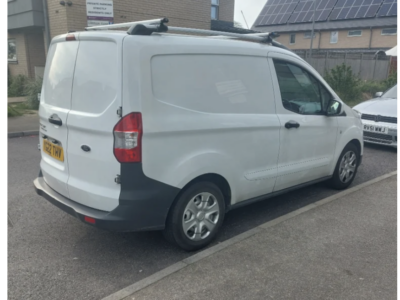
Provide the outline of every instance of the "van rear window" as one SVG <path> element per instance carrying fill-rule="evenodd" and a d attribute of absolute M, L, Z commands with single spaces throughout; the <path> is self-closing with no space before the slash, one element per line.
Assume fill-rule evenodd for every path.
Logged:
<path fill-rule="evenodd" d="M 247 113 L 252 114 L 273 113 L 275 110 L 272 84 L 267 59 L 262 57 L 227 55 L 160 55 L 152 58 L 151 62 L 153 91 L 154 97 L 158 100 L 172 105 L 197 111 L 212 113 Z"/>
<path fill-rule="evenodd" d="M 71 103 L 71 93 L 73 78 L 74 67 L 79 43 L 77 42 L 60 42 L 52 45 L 49 50 L 43 84 L 44 94 L 44 102 L 47 104 L 66 109 L 70 109 Z"/>
<path fill-rule="evenodd" d="M 118 59 L 117 46 L 114 42 L 100 41 L 81 41 L 79 47 L 76 63 L 73 86 L 72 103 L 71 110 L 96 114 L 104 111 L 117 97 L 119 76 L 118 71 Z"/>

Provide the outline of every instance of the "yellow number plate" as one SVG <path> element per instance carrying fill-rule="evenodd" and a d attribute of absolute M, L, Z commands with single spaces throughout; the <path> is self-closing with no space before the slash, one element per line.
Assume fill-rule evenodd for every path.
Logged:
<path fill-rule="evenodd" d="M 52 143 L 47 140 L 43 140 L 43 148 L 42 148 L 45 153 L 58 160 L 63 162 L 64 160 L 63 148 L 60 146 L 56 145 Z"/>

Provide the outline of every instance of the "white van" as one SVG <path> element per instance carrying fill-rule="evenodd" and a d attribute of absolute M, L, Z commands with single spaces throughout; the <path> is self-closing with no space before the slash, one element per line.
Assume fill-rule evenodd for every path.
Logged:
<path fill-rule="evenodd" d="M 147 32 L 137 34 L 118 31 L 87 31 L 57 36 L 53 39 L 48 53 L 40 102 L 40 137 L 41 159 L 39 176 L 34 182 L 36 192 L 61 209 L 90 225 L 113 231 L 134 231 L 163 230 L 167 239 L 187 250 L 194 250 L 206 246 L 216 235 L 227 211 L 320 181 L 327 180 L 337 189 L 347 188 L 354 179 L 363 154 L 361 118 L 352 109 L 345 105 L 317 72 L 306 62 L 290 51 L 267 44 L 229 39 Z"/>

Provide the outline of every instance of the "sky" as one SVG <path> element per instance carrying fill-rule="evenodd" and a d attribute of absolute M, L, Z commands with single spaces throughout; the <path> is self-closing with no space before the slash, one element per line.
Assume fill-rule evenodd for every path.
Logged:
<path fill-rule="evenodd" d="M 235 7 L 234 20 L 239 22 L 242 24 L 243 28 L 246 28 L 246 24 L 243 18 L 241 11 L 242 10 L 247 21 L 249 28 L 252 26 L 259 14 L 261 10 L 264 6 L 267 1 L 268 0 L 235 0 Z"/>

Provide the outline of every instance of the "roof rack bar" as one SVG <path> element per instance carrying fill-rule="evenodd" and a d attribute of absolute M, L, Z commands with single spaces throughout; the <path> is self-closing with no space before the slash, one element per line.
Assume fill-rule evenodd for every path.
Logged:
<path fill-rule="evenodd" d="M 256 36 L 248 34 L 243 34 L 224 32 L 220 31 L 208 30 L 198 29 L 179 27 L 174 27 L 168 26 L 168 32 L 186 33 L 191 34 L 197 34 L 211 36 L 217 36 L 230 37 L 245 40 L 264 43 L 269 42 L 270 37 L 266 33 L 262 36 Z"/>
<path fill-rule="evenodd" d="M 125 28 L 129 27 L 128 34 L 133 35 L 150 35 L 153 33 L 171 32 L 189 34 L 195 34 L 204 35 L 216 38 L 231 38 L 256 42 L 263 43 L 268 43 L 276 47 L 291 50 L 272 39 L 279 36 L 279 34 L 272 32 L 251 33 L 245 34 L 234 33 L 219 31 L 179 27 L 166 26 L 165 23 L 169 22 L 168 18 L 161 18 L 159 19 L 131 22 L 116 24 L 86 27 L 86 30 L 97 30 L 121 28 Z"/>
<path fill-rule="evenodd" d="M 164 18 L 160 18 L 158 19 L 148 20 L 132 22 L 122 23 L 117 24 L 103 25 L 88 27 L 84 28 L 87 30 L 99 30 L 110 29 L 125 28 L 130 27 L 141 24 L 142 25 L 156 25 L 164 22 L 168 19 Z"/>

